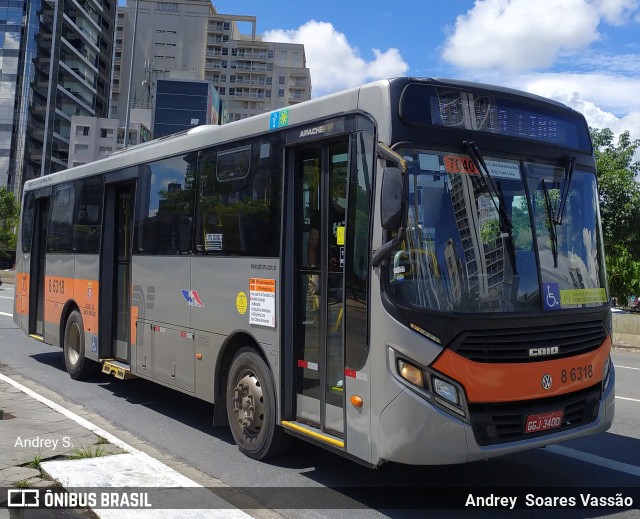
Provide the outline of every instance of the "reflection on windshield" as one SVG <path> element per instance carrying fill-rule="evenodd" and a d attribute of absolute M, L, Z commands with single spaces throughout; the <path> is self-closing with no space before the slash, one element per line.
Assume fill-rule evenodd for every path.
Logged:
<path fill-rule="evenodd" d="M 495 189 L 493 197 L 468 155 L 410 149 L 399 150 L 409 165 L 409 202 L 406 238 L 391 254 L 389 271 L 391 292 L 400 302 L 435 310 L 469 312 L 544 310 L 600 305 L 606 301 L 601 240 L 597 225 L 597 201 L 594 175 L 576 171 L 568 188 L 563 224 L 555 225 L 548 215 L 557 214 L 565 179 L 563 168 L 490 157 L 484 158 Z M 541 289 L 555 297 L 557 306 L 545 306 L 541 297 Z M 505 232 L 497 211 L 504 211 L 511 223 L 511 232 Z M 525 182 L 531 197 L 527 199 Z"/>
<path fill-rule="evenodd" d="M 578 171 L 573 176 L 571 184 L 567 189 L 563 220 L 561 225 L 549 219 L 548 213 L 557 214 L 560 205 L 565 175 L 564 169 L 534 164 L 526 164 L 526 171 L 532 202 L 542 277 L 542 282 L 546 284 L 554 283 L 568 290 L 601 289 L 604 285 L 604 264 L 601 253 L 602 241 L 600 234 L 596 227 L 598 215 L 597 201 L 594 176 Z M 553 258 L 557 254 L 557 261 Z"/>

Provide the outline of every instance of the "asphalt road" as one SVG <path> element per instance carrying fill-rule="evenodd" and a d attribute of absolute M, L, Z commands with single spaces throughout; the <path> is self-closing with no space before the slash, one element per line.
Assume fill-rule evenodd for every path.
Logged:
<path fill-rule="evenodd" d="M 613 356 L 617 377 L 616 420 L 608 433 L 551 447 L 465 465 L 429 467 L 414 467 L 389 463 L 375 470 L 369 469 L 313 446 L 295 440 L 284 456 L 269 463 L 255 462 L 239 453 L 227 428 L 211 428 L 212 406 L 188 396 L 141 379 L 122 381 L 104 376 L 85 382 L 72 381 L 65 371 L 61 350 L 26 337 L 11 321 L 13 286 L 4 284 L 0 289 L 0 367 L 6 374 L 19 373 L 73 401 L 190 465 L 260 498 L 268 498 L 301 508 L 278 510 L 283 516 L 304 518 L 345 517 L 352 519 L 379 517 L 455 517 L 471 514 L 475 517 L 527 516 L 536 517 L 601 517 L 640 518 L 640 498 L 631 510 L 587 510 L 565 509 L 537 510 L 413 510 L 377 508 L 376 494 L 383 495 L 415 487 L 414 498 L 429 495 L 431 487 L 482 487 L 484 493 L 508 494 L 510 487 L 526 488 L 537 494 L 555 488 L 573 487 L 575 492 L 594 487 L 609 487 L 615 492 L 640 486 L 640 351 L 614 351 Z M 374 491 L 360 492 L 353 488 L 363 485 L 374 487 Z M 269 487 L 268 497 L 253 487 Z M 347 511 L 335 509 L 338 504 L 356 508 Z"/>

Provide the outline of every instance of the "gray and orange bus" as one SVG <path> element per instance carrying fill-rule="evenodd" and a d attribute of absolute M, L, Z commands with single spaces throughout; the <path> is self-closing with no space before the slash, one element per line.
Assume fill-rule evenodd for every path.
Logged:
<path fill-rule="evenodd" d="M 102 372 L 122 378 L 140 377 L 214 403 L 214 425 L 229 424 L 241 452 L 259 460 L 275 454 L 291 434 L 372 467 L 388 461 L 410 464 L 462 463 L 533 448 L 606 431 L 614 416 L 614 370 L 610 360 L 611 323 L 593 150 L 584 116 L 562 104 L 511 89 L 451 80 L 400 78 L 378 82 L 222 126 L 201 127 L 119 152 L 105 159 L 25 183 L 16 270 L 15 321 L 27 334 L 63 350 L 66 369 L 75 380 Z"/>

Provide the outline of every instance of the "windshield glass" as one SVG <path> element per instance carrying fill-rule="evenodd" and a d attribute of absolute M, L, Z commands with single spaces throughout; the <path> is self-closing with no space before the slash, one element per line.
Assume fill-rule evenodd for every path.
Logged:
<path fill-rule="evenodd" d="M 566 176 L 566 168 L 517 161 L 488 156 L 484 157 L 490 179 L 483 177 L 468 155 L 410 148 L 397 150 L 408 161 L 409 192 L 406 238 L 391 252 L 389 272 L 391 293 L 399 302 L 434 310 L 465 312 L 530 311 L 547 311 L 603 305 L 607 299 L 598 211 L 595 175 L 575 169 L 567 191 L 562 224 L 556 223 Z"/>

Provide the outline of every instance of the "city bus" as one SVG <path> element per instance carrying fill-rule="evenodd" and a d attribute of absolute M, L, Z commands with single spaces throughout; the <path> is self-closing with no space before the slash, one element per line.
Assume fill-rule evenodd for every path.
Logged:
<path fill-rule="evenodd" d="M 228 425 L 241 452 L 257 460 L 280 453 L 292 435 L 373 468 L 387 461 L 423 465 L 465 463 L 604 432 L 613 423 L 615 374 L 611 359 L 611 320 L 593 149 L 584 116 L 557 102 L 507 88 L 461 81 L 425 78 L 397 78 L 380 81 L 221 126 L 203 126 L 114 153 L 108 158 L 29 181 L 24 186 L 16 268 L 15 322 L 29 335 L 62 350 L 66 369 L 73 380 L 96 376 L 101 371 L 125 381 L 136 376 L 213 403 L 213 425 Z"/>

